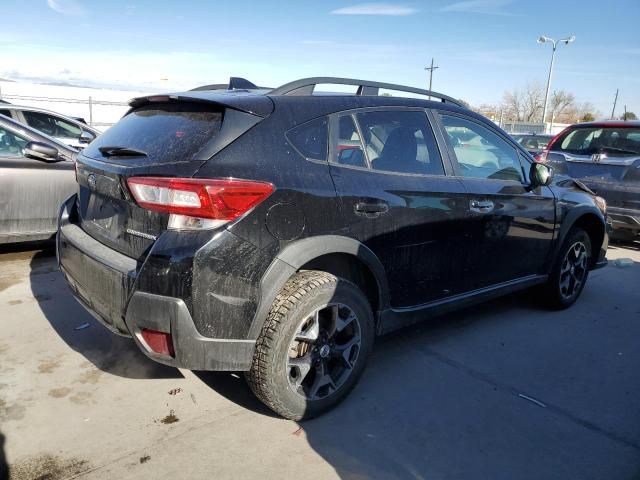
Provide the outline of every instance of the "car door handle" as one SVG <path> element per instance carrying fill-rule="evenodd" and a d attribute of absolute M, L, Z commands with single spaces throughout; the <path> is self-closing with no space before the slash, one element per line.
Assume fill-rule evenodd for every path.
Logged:
<path fill-rule="evenodd" d="M 470 200 L 470 211 L 477 213 L 488 213 L 492 211 L 494 207 L 494 203 L 492 201 L 488 201 Z"/>
<path fill-rule="evenodd" d="M 381 202 L 370 203 L 368 202 L 359 202 L 355 204 L 354 209 L 356 214 L 368 217 L 374 218 L 382 215 L 388 212 L 389 208 L 388 204 Z"/>

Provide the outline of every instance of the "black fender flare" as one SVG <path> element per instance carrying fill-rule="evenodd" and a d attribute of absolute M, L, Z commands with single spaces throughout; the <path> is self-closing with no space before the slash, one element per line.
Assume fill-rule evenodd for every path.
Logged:
<path fill-rule="evenodd" d="M 569 209 L 562 221 L 559 232 L 557 241 L 555 245 L 551 259 L 550 269 L 553 266 L 568 233 L 580 218 L 586 215 L 592 215 L 598 218 L 602 224 L 603 234 L 606 234 L 606 221 L 602 212 L 594 206 L 588 205 L 579 205 Z"/>
<path fill-rule="evenodd" d="M 304 265 L 310 261 L 327 254 L 340 253 L 352 255 L 357 258 L 370 269 L 377 283 L 380 302 L 380 311 L 389 307 L 389 289 L 385 269 L 376 255 L 367 247 L 356 239 L 338 235 L 322 235 L 307 238 L 292 242 L 280 251 L 263 276 L 260 285 L 260 299 L 249 332 L 249 338 L 254 340 L 258 337 L 275 298 L 289 278 Z"/>

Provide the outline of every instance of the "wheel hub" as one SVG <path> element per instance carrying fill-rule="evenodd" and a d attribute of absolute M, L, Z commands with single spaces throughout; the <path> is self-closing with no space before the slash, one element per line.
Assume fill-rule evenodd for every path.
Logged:
<path fill-rule="evenodd" d="M 329 345 L 327 343 L 320 348 L 319 353 L 321 358 L 325 358 L 328 357 L 331 351 L 331 349 Z"/>
<path fill-rule="evenodd" d="M 289 347 L 287 360 L 287 373 L 290 388 L 309 401 L 326 398 L 334 393 L 350 377 L 358 358 L 361 344 L 361 329 L 358 317 L 351 308 L 344 304 L 330 304 L 317 309 L 301 321 Z"/>

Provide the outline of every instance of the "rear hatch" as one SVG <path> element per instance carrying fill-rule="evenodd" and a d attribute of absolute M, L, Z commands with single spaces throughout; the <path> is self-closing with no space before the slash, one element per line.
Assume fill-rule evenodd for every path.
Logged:
<path fill-rule="evenodd" d="M 617 125 L 595 125 L 573 128 L 562 133 L 554 141 L 547 156 L 547 161 L 560 171 L 580 180 L 601 196 L 606 199 L 609 205 L 624 208 L 640 209 L 640 126 Z"/>
<path fill-rule="evenodd" d="M 132 101 L 133 108 L 120 121 L 91 143 L 78 158 L 77 167 L 79 217 L 81 228 L 95 239 L 125 255 L 137 259 L 142 259 L 156 239 L 167 227 L 169 215 L 138 207 L 127 185 L 127 178 L 134 176 L 179 177 L 185 178 L 192 177 L 202 164 L 249 129 L 272 111 L 273 105 L 268 97 L 253 95 L 240 95 L 206 92 L 189 92 L 183 95 L 145 97 Z"/>

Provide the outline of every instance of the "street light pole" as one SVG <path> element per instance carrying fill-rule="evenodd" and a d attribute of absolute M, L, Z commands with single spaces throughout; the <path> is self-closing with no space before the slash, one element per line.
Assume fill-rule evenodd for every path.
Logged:
<path fill-rule="evenodd" d="M 548 100 L 551 87 L 551 83 L 556 51 L 557 49 L 558 43 L 564 43 L 567 45 L 575 41 L 575 36 L 564 38 L 557 41 L 548 37 L 542 36 L 537 39 L 537 43 L 552 43 L 552 55 L 550 65 L 543 109 L 542 122 L 545 126 L 546 131 L 546 123 L 545 125 L 547 111 L 548 107 Z"/>

